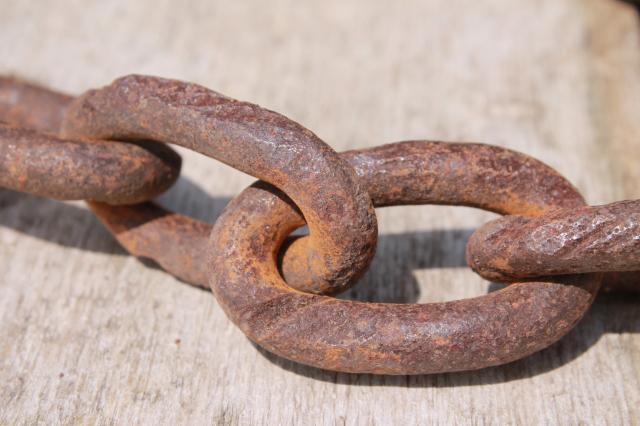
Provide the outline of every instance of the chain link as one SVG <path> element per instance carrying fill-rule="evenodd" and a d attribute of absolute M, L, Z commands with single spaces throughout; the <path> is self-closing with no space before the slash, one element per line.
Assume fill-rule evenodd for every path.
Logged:
<path fill-rule="evenodd" d="M 62 200 L 83 199 L 130 254 L 153 259 L 171 274 L 199 286 L 210 287 L 229 318 L 252 340 L 273 353 L 308 365 L 337 371 L 391 374 L 418 374 L 475 369 L 511 362 L 544 348 L 564 336 L 585 314 L 604 280 L 606 288 L 640 289 L 640 201 L 628 201 L 590 208 L 576 189 L 556 171 L 529 156 L 491 145 L 418 141 L 403 142 L 338 154 L 311 132 L 280 114 L 243 102 L 236 101 L 198 85 L 146 76 L 129 76 L 75 98 L 12 78 L 0 77 L 0 186 Z M 485 278 L 511 284 L 504 289 L 476 298 L 442 303 L 412 304 L 361 303 L 328 297 L 353 285 L 366 269 L 374 256 L 377 228 L 373 207 L 406 204 L 442 204 L 471 206 L 506 215 L 477 229 L 466 248 L 469 266 Z M 214 226 L 167 210 L 149 200 L 171 187 L 180 173 L 180 156 L 161 142 L 180 145 L 204 154 L 261 179 L 232 200 Z M 291 238 L 291 231 L 307 223 L 310 235 Z"/>

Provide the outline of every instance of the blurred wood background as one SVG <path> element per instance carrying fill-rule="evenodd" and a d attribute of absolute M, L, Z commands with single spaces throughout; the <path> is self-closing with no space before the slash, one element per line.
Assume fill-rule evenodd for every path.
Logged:
<path fill-rule="evenodd" d="M 0 0 L 0 73 L 11 73 L 75 94 L 130 73 L 142 73 L 195 81 L 238 99 L 253 101 L 297 120 L 339 150 L 418 138 L 485 142 L 513 148 L 544 160 L 569 178 L 593 204 L 640 197 L 640 23 L 635 6 L 618 0 L 490 0 L 470 3 L 456 0 L 267 2 L 72 1 L 30 2 Z M 0 424 L 389 424 L 438 423 L 639 424 L 640 408 L 640 296 L 601 294 L 582 322 L 559 343 L 522 361 L 482 371 L 414 377 L 391 377 L 340 374 L 308 368 L 270 355 L 251 344 L 226 318 L 211 294 L 180 282 L 126 254 L 81 203 L 61 203 L 0 189 Z M 494 215 L 466 208 L 422 206 L 378 210 L 381 235 L 377 258 L 362 282 L 342 298 L 408 303 L 447 300 L 483 294 L 498 287 L 479 278 L 464 266 L 464 245 L 472 230 Z M 182 149 L 184 177 L 159 201 L 176 210 L 213 222 L 229 199 L 251 182 L 251 177 Z"/>

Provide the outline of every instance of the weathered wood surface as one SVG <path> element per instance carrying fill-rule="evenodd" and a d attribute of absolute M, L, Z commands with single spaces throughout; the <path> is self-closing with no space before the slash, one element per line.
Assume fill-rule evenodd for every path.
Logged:
<path fill-rule="evenodd" d="M 127 73 L 138 72 L 196 81 L 234 97 L 278 110 L 307 126 L 339 150 L 417 138 L 488 142 L 523 151 L 551 164 L 573 181 L 592 204 L 640 196 L 640 35 L 636 9 L 616 0 L 531 0 L 366 2 L 213 2 L 204 0 L 181 6 L 176 2 L 22 2 L 2 0 L 0 18 L 0 70 L 76 93 Z M 209 293 L 186 285 L 126 255 L 81 203 L 59 203 L 0 189 L 0 424 L 352 424 L 471 423 L 638 423 L 640 412 L 640 299 L 636 296 L 600 296 L 583 321 L 563 341 L 525 360 L 485 371 L 414 377 L 387 377 L 339 374 L 311 369 L 271 356 L 252 345 L 225 317 Z M 377 258 L 367 276 L 346 297 L 367 300 L 402 302 L 448 300 L 482 294 L 492 287 L 464 267 L 463 250 L 470 232 L 493 215 L 465 208 L 412 207 L 379 210 L 381 235 Z M 165 206 L 212 221 L 232 196 L 252 179 L 208 159 L 184 151 L 184 178 L 160 200 Z"/>

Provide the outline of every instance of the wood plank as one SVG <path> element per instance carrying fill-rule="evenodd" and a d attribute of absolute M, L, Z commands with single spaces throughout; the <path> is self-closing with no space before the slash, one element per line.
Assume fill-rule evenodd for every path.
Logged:
<path fill-rule="evenodd" d="M 318 1 L 303 5 L 292 1 L 215 2 L 200 0 L 183 7 L 171 2 L 100 2 L 56 1 L 39 4 L 3 1 L 0 17 L 0 73 L 15 73 L 73 93 L 104 84 L 123 74 L 139 72 L 199 82 L 228 95 L 275 109 L 302 123 L 339 150 L 419 138 L 488 142 L 537 156 L 569 177 L 593 204 L 640 197 L 640 33 L 636 8 L 617 0 L 528 0 L 366 2 Z M 640 413 L 640 299 L 636 296 L 601 295 L 583 321 L 559 343 L 526 359 L 504 366 L 476 372 L 409 377 L 351 375 L 320 371 L 277 358 L 254 346 L 228 321 L 209 292 L 193 288 L 126 255 L 81 203 L 59 203 L 0 189 L 0 424 L 391 424 L 438 423 L 637 424 Z M 416 206 L 378 210 L 381 234 L 379 251 L 369 274 L 343 298 L 404 303 L 449 300 L 483 294 L 494 287 L 464 267 L 464 245 L 472 230 L 495 215 L 464 208 Z M 160 200 L 165 206 L 212 221 L 228 201 L 253 179 L 198 155 L 184 151 L 184 177 Z"/>

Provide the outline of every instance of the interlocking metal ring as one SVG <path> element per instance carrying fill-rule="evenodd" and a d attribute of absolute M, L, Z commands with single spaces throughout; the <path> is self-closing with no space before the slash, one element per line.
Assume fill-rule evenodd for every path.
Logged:
<path fill-rule="evenodd" d="M 101 140 L 73 139 L 61 139 L 56 136 L 66 109 L 73 98 L 47 89 L 11 78 L 0 77 L 0 121 L 7 124 L 0 124 L 0 187 L 61 200 L 93 200 L 116 204 L 128 204 L 137 203 L 153 198 L 168 189 L 179 176 L 181 163 L 179 155 L 165 145 L 145 141 L 122 143 Z"/>
<path fill-rule="evenodd" d="M 549 167 L 520 153 L 485 145 L 414 141 L 343 153 L 341 160 L 310 132 L 277 114 L 252 105 L 234 101 L 196 85 L 132 75 L 73 101 L 64 95 L 40 93 L 26 84 L 10 99 L 43 100 L 32 114 L 18 102 L 6 111 L 0 101 L 0 120 L 55 134 L 65 116 L 63 137 L 125 140 L 126 144 L 101 141 L 91 143 L 141 147 L 153 153 L 154 145 L 140 139 L 167 141 L 219 156 L 226 163 L 278 185 L 283 192 L 262 181 L 253 185 L 231 203 L 213 229 L 208 260 L 205 239 L 212 226 L 168 211 L 150 203 L 119 207 L 93 201 L 90 206 L 130 252 L 156 259 L 168 271 L 198 284 L 210 279 L 213 291 L 228 315 L 253 340 L 276 354 L 310 365 L 340 371 L 394 374 L 412 374 L 473 369 L 509 362 L 543 348 L 564 335 L 587 310 L 600 284 L 601 274 L 570 276 L 517 284 L 479 298 L 442 303 L 396 305 L 344 301 L 294 290 L 290 284 L 318 293 L 331 293 L 344 289 L 360 275 L 372 257 L 375 226 L 367 193 L 376 206 L 427 203 L 468 205 L 510 215 L 540 216 L 567 215 L 555 208 L 590 211 L 575 188 Z M 42 141 L 43 146 L 72 144 L 64 149 L 73 151 L 75 142 L 0 126 L 0 142 L 19 139 Z M 326 203 L 304 194 L 322 180 L 325 173 L 339 180 L 340 196 Z M 342 203 L 351 196 L 358 201 L 346 208 L 349 213 L 368 214 L 343 221 L 332 228 L 324 220 L 340 218 Z M 149 167 L 177 174 L 175 153 L 159 144 L 169 155 Z M 286 240 L 291 231 L 305 223 L 311 217 L 311 236 Z M 309 145 L 328 157 L 319 164 L 307 161 L 319 153 L 304 153 Z M 128 192 L 141 199 L 160 190 L 156 182 L 145 196 L 140 188 Z M 286 193 L 311 204 L 300 211 Z M 38 163 L 14 162 L 25 170 L 38 171 Z M 536 219 L 510 216 L 500 220 L 536 223 Z M 300 179 L 310 172 L 295 167 L 308 167 L 314 175 L 306 186 Z M 348 236 L 344 231 L 354 223 L 361 226 L 365 235 L 358 235 L 356 226 Z M 85 198 L 119 203 L 116 196 Z M 285 248 L 282 271 L 278 270 L 277 256 Z M 314 252 L 313 244 L 327 240 L 332 241 Z M 361 246 L 354 251 L 348 248 L 352 238 Z M 623 280 L 630 275 L 617 273 L 609 276 Z M 40 189 L 25 186 L 16 189 L 36 192 Z M 282 158 L 293 158 L 295 163 L 287 166 Z M 57 198 L 82 197 L 78 195 L 60 194 Z M 324 198 L 335 188 L 324 190 Z M 0 79 L 0 90 L 7 80 Z"/>
<path fill-rule="evenodd" d="M 291 284 L 310 292 L 329 292 L 344 290 L 365 270 L 373 256 L 377 235 L 377 224 L 370 197 L 361 187 L 353 169 L 333 150 L 310 131 L 281 115 L 255 105 L 231 99 L 198 85 L 171 80 L 141 76 L 127 76 L 102 89 L 90 91 L 73 101 L 67 109 L 61 132 L 62 137 L 82 137 L 119 140 L 153 140 L 181 145 L 223 162 L 286 191 L 303 213 L 310 230 L 310 236 L 299 239 L 289 247 L 283 260 L 283 272 Z"/>
<path fill-rule="evenodd" d="M 275 257 L 289 232 L 304 220 L 286 196 L 264 183 L 257 183 L 232 200 L 214 225 L 210 246 L 210 283 L 217 300 L 228 316 L 251 340 L 277 355 L 315 367 L 352 373 L 417 374 L 476 369 L 510 362 L 544 348 L 568 332 L 588 309 L 601 283 L 601 274 L 568 277 L 514 284 L 502 290 L 477 298 L 441 303 L 413 304 L 388 304 L 347 301 L 298 291 L 288 286 L 278 273 Z M 538 215 L 557 207 L 569 208 L 582 206 L 584 202 L 579 193 L 562 177 L 550 168 L 526 155 L 487 145 L 408 142 L 343 154 L 349 159 L 377 205 L 431 203 L 473 206 L 501 213 Z M 272 203 L 273 194 L 278 194 L 280 202 Z"/>
<path fill-rule="evenodd" d="M 490 222 L 479 229 L 471 236 L 467 249 L 467 258 L 471 267 L 485 278 L 505 282 L 538 276 L 595 272 L 625 272 L 627 276 L 637 276 L 636 282 L 640 284 L 640 260 L 640 200 L 630 200 L 599 206 L 589 206 L 567 210 L 557 210 L 539 217 L 509 216 Z"/>

